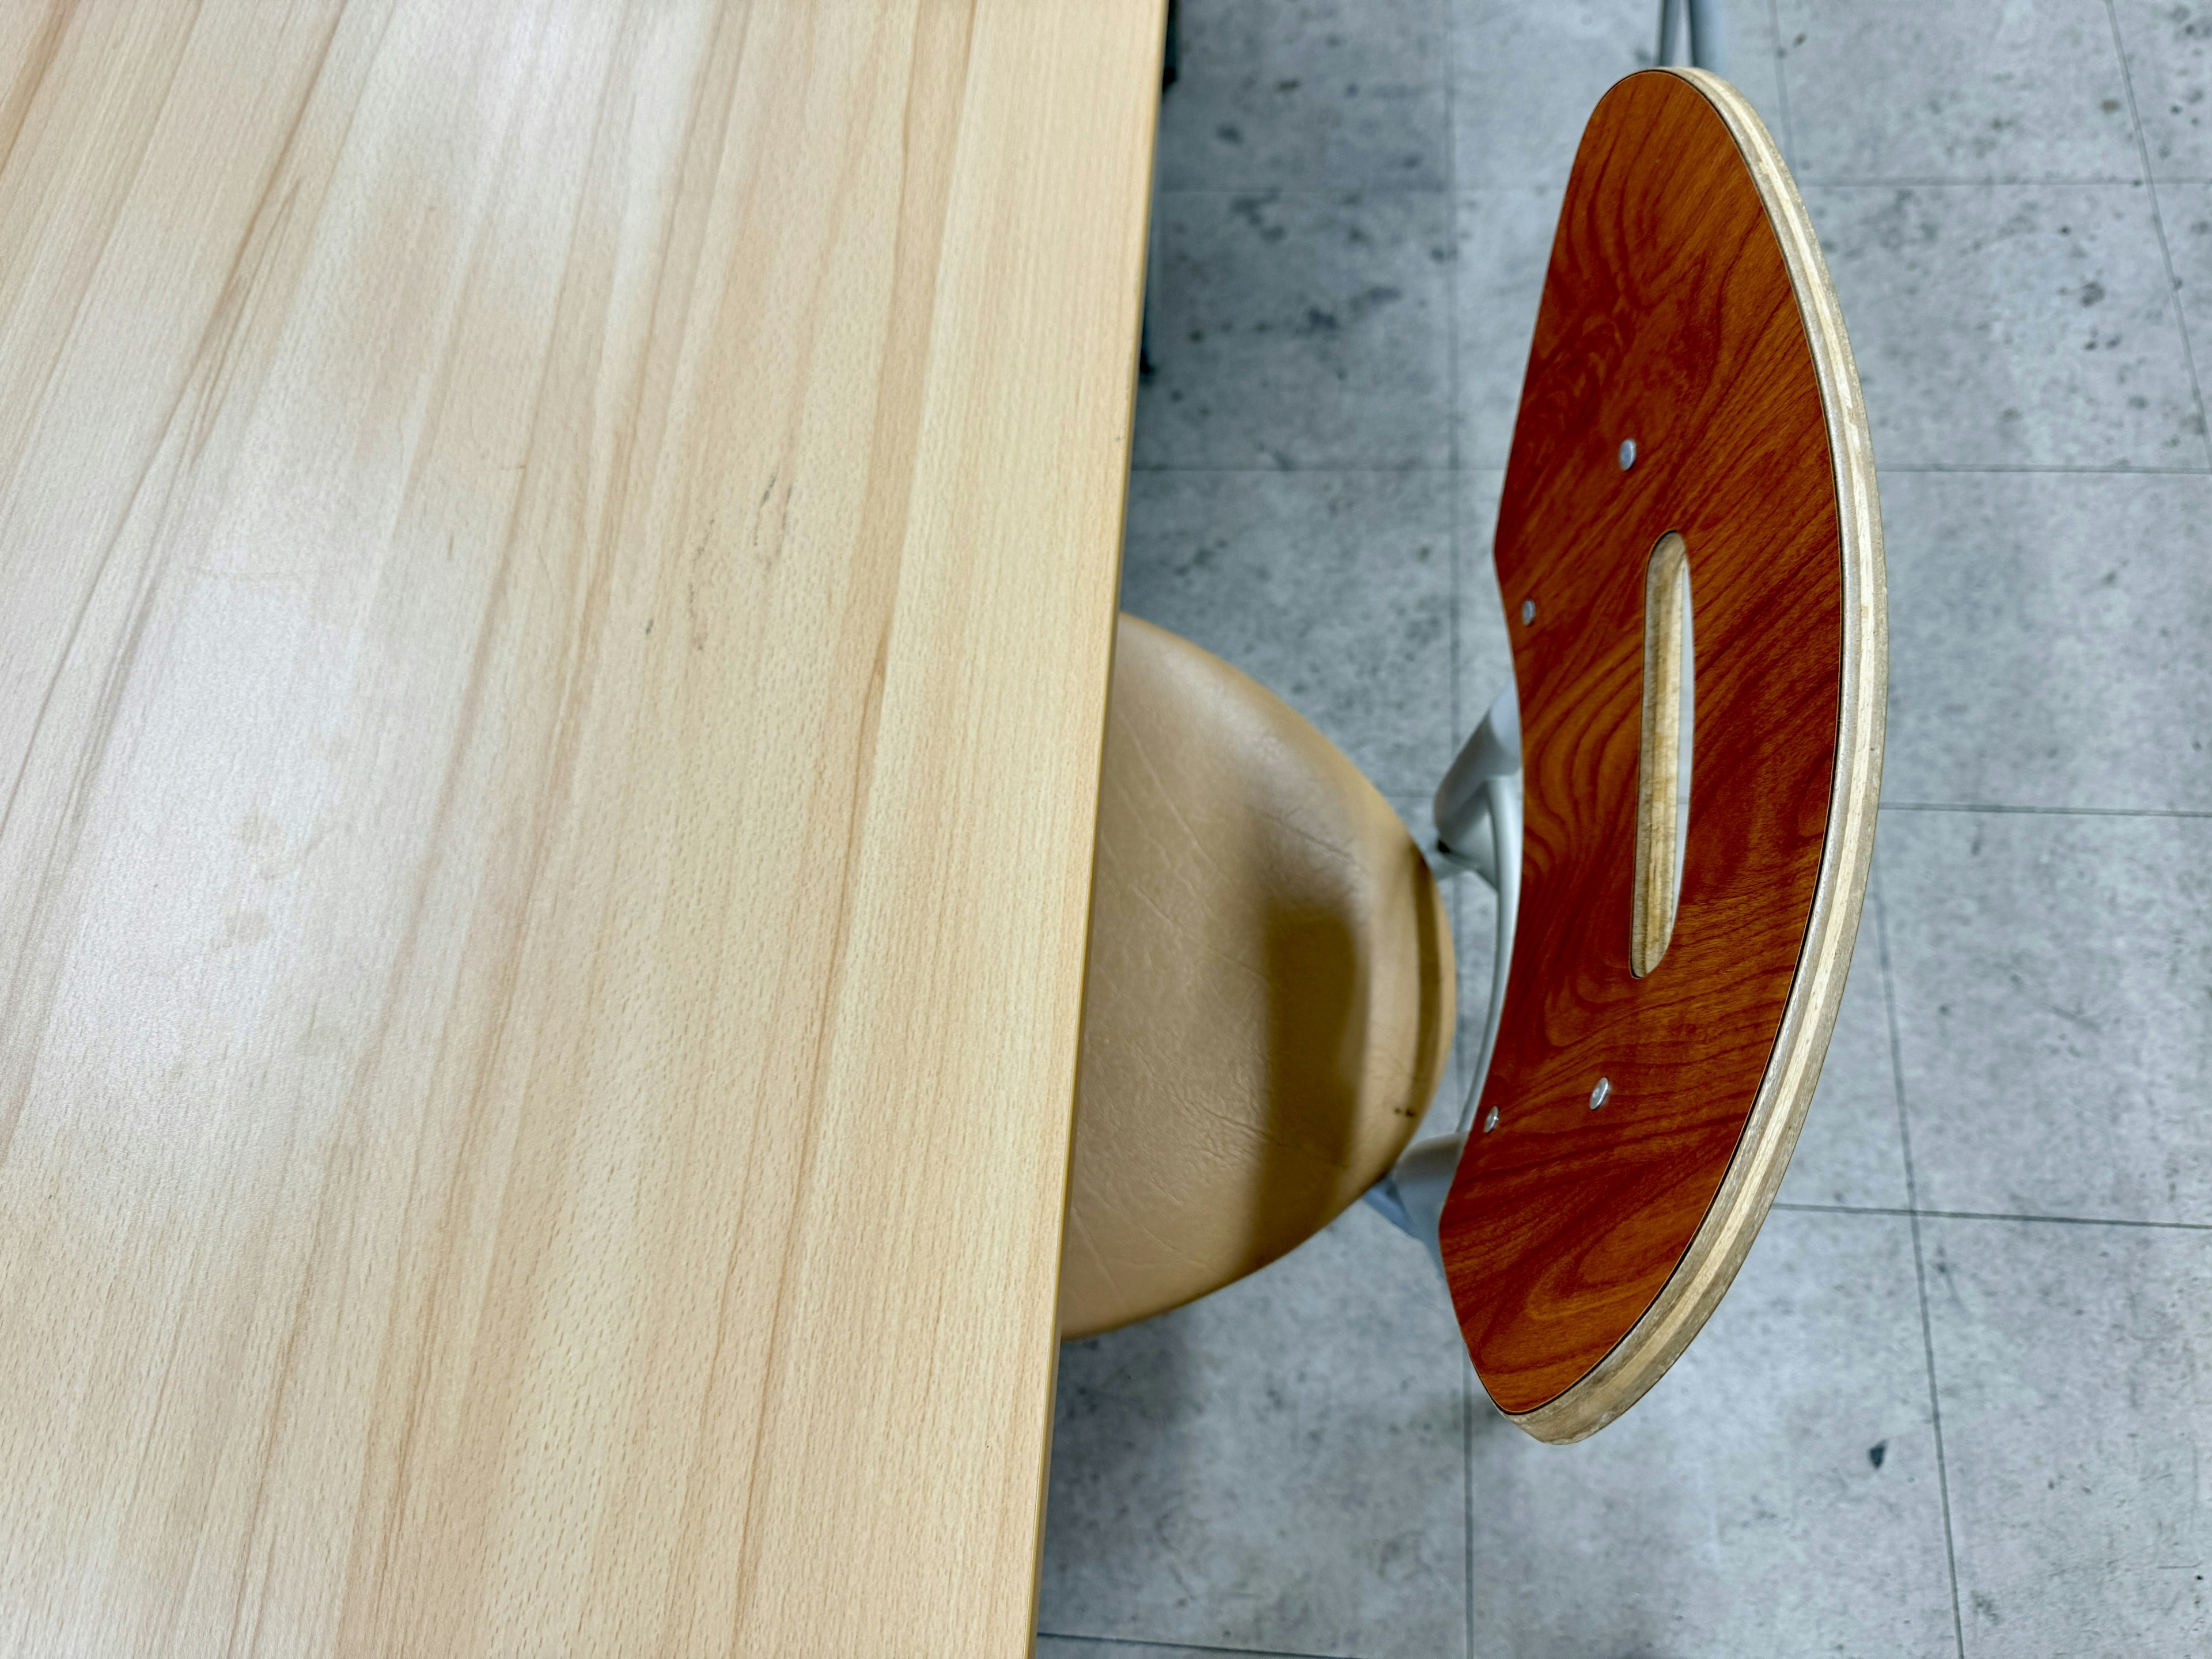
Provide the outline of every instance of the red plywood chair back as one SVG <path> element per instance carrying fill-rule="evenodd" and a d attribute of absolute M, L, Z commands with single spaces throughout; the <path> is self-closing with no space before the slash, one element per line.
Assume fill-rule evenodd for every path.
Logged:
<path fill-rule="evenodd" d="M 1818 1075 L 1855 940 L 1878 798 L 1886 671 L 1882 553 L 1871 452 L 1854 366 L 1816 240 L 1778 150 L 1752 108 L 1726 83 L 1699 71 L 1650 70 L 1617 84 L 1592 115 L 1565 195 L 1529 361 L 1496 538 L 1498 573 L 1513 645 L 1525 767 L 1525 864 L 1510 980 L 1479 1127 L 1469 1138 L 1441 1219 L 1440 1248 L 1468 1350 L 1493 1400 L 1540 1438 L 1571 1441 L 1603 1426 L 1658 1379 L 1724 1292 L 1773 1198 Z M 1673 792 L 1664 786 L 1674 579 L 1686 564 L 1692 598 L 1695 744 L 1678 902 L 1672 905 Z"/>

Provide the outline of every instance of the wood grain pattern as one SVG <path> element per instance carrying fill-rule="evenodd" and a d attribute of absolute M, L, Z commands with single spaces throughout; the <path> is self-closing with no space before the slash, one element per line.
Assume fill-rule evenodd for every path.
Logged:
<path fill-rule="evenodd" d="M 1054 1304 L 1161 39 L 1160 0 L 730 0 L 730 3 L 303 3 L 19 7 L 0 22 L 0 1654 L 1007 1656 L 1029 1650 L 1054 1353 Z"/>
<path fill-rule="evenodd" d="M 1663 1373 L 1718 1301 L 1772 1199 L 1817 1077 L 1855 937 L 1878 795 L 1886 650 L 1879 518 L 1863 412 L 1840 318 L 1802 205 L 1759 118 L 1726 84 L 1697 71 L 1654 71 L 1618 84 L 1591 118 L 1561 214 L 1501 510 L 1497 556 L 1507 615 L 1535 599 L 1535 623 L 1513 629 L 1528 772 L 1525 882 L 1510 982 L 1486 1097 L 1500 1109 L 1500 1129 L 1470 1144 L 1443 1216 L 1443 1249 L 1469 1352 L 1498 1405 L 1539 1438 L 1575 1440 L 1612 1420 Z M 1668 955 L 1644 979 L 1628 971 L 1646 556 L 1668 531 L 1684 536 L 1695 569 L 1697 751 L 1680 902 Z M 1628 436 L 1639 447 L 1634 471 L 1620 471 L 1614 449 Z M 1588 1107 L 1600 1075 L 1613 1085 L 1602 1111 Z"/>

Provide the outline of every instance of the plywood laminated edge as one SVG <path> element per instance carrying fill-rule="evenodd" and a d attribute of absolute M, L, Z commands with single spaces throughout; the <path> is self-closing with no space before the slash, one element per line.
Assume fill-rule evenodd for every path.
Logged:
<path fill-rule="evenodd" d="M 1777 1039 L 1735 1153 L 1700 1226 L 1651 1307 L 1593 1369 L 1549 1402 L 1510 1419 L 1536 1438 L 1559 1444 L 1581 1440 L 1613 1421 L 1657 1382 L 1708 1319 L 1740 1267 L 1778 1192 L 1817 1082 L 1848 972 L 1869 872 L 1879 799 L 1887 697 L 1886 580 L 1878 495 L 1869 431 L 1856 366 L 1816 234 L 1778 147 L 1755 110 L 1730 83 L 1705 70 L 1668 70 L 1698 88 L 1726 123 L 1753 177 L 1790 274 L 1809 340 L 1827 428 L 1836 486 L 1844 579 L 1843 657 L 1838 750 L 1825 844 L 1803 945 Z"/>

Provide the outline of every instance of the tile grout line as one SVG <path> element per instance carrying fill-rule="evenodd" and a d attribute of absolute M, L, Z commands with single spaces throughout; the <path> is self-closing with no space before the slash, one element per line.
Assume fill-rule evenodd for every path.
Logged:
<path fill-rule="evenodd" d="M 2203 478 L 2212 471 L 2212 466 L 2164 467 L 1945 463 L 1882 465 L 1883 475 L 2130 477 Z M 1206 465 L 1132 464 L 1131 473 L 1224 474 L 1270 474 L 1334 473 L 1401 475 L 1504 472 L 1504 466 L 1465 466 L 1449 462 L 1442 466 L 1425 463 L 1334 462 L 1311 465 Z"/>
<path fill-rule="evenodd" d="M 1913 1250 L 1929 1399 L 1938 1470 L 1940 1505 L 1943 1522 L 1956 1650 L 1960 1659 L 1966 1659 L 1955 1544 L 1925 1269 L 1921 1218 L 1917 1208 L 1917 1176 L 1911 1154 L 1894 984 L 1883 897 L 1878 884 L 1869 895 L 1874 903 L 1880 967 L 1892 1062 L 1893 1097 L 1897 1109 L 1910 1212 L 1907 1218 Z"/>
<path fill-rule="evenodd" d="M 1933 175 L 1856 176 L 1806 179 L 1801 181 L 1802 187 L 1825 189 L 1897 189 L 1903 188 L 1959 189 L 2136 186 L 2146 183 L 2145 178 L 2136 175 L 2096 174 L 2050 174 L 1977 177 Z"/>
<path fill-rule="evenodd" d="M 1444 0 L 1438 11 L 1443 24 L 1443 133 L 1449 258 L 1445 311 L 1445 342 L 1450 425 L 1448 438 L 1449 537 L 1450 558 L 1449 728 L 1446 752 L 1454 755 L 1462 738 L 1461 678 L 1465 577 L 1462 518 L 1463 409 L 1459 324 L 1463 276 L 1461 259 L 1462 199 L 1458 187 L 1455 93 L 1459 15 L 1454 0 Z M 1474 1659 L 1475 1624 L 1473 1503 L 1473 1409 L 1470 1368 L 1462 1368 L 1460 1402 L 1462 1449 L 1464 1659 Z M 1451 1076 L 1455 1100 L 1463 1099 L 1468 1060 L 1461 1036 L 1464 1027 L 1457 1004 L 1464 995 L 1455 962 L 1454 1060 Z M 1464 882 L 1455 882 L 1451 899 L 1455 952 L 1465 915 Z"/>
<path fill-rule="evenodd" d="M 1261 197 L 1271 201 L 1316 200 L 1347 203 L 1371 197 L 1398 198 L 1454 194 L 1468 196 L 1534 191 L 1559 192 L 1568 181 L 1565 173 L 1545 177 L 1528 176 L 1473 185 L 1376 182 L 1287 185 L 1279 180 L 1238 185 L 1175 185 L 1160 187 L 1156 194 L 1163 198 Z M 2209 180 L 2191 176 L 2161 175 L 2154 179 L 2137 175 L 2098 174 L 2016 175 L 1985 177 L 1931 175 L 1796 177 L 1801 188 L 1831 190 L 1930 189 L 1950 190 L 2133 186 L 2153 183 L 2197 184 Z"/>
<path fill-rule="evenodd" d="M 1474 1407 L 1472 1391 L 1476 1385 L 1472 1364 L 1461 1364 L 1461 1400 L 1462 1468 L 1462 1510 L 1464 1571 L 1465 1659 L 1474 1659 L 1474 1555 L 1473 1517 L 1473 1462 Z M 1462 1354 L 1466 1353 L 1463 1335 L 1459 1345 Z"/>
<path fill-rule="evenodd" d="M 2212 1223 L 2191 1223 L 2103 1217 L 2049 1216 L 2025 1213 L 1956 1211 L 1863 1205 L 1826 1204 L 1801 1201 L 1777 1201 L 1771 1208 L 1801 1212 L 1991 1222 L 1995 1223 L 2094 1226 L 2144 1230 L 2212 1232 Z"/>
<path fill-rule="evenodd" d="M 1376 196 L 1395 198 L 1450 195 L 1453 186 L 1449 184 L 1368 182 L 1334 185 L 1285 185 L 1278 182 L 1245 185 L 1181 185 L 1164 188 L 1158 193 L 1163 197 L 1252 197 L 1272 200 L 1321 200 L 1345 203 Z M 1520 186 L 1495 186 L 1487 188 L 1516 188 Z"/>
<path fill-rule="evenodd" d="M 2112 817 L 2117 818 L 2197 820 L 2212 818 L 2212 810 L 2036 805 L 1899 801 L 1880 801 L 1878 811 L 1937 813 L 1975 813 L 1997 815 Z"/>
<path fill-rule="evenodd" d="M 2154 222 L 2167 283 L 2167 298 L 2179 335 L 2197 413 L 2199 439 L 2209 465 L 2212 465 L 2212 428 L 2208 428 L 2205 405 L 2185 315 L 2179 296 L 2181 285 L 2175 269 L 2155 179 L 2152 175 L 2147 137 L 2142 121 L 2124 42 L 2113 0 L 2104 1 L 2128 103 L 2130 121 L 2134 125 Z"/>
<path fill-rule="evenodd" d="M 1882 473 L 1944 476 L 2005 476 L 2202 477 L 2212 466 L 2161 467 L 2051 464 L 1935 463 L 1882 465 Z"/>
<path fill-rule="evenodd" d="M 1196 475 L 1216 474 L 1236 475 L 1255 474 L 1261 475 L 1342 474 L 1394 476 L 1437 475 L 1452 477 L 1452 466 L 1425 464 L 1389 465 L 1371 463 L 1328 464 L 1320 465 L 1133 465 L 1130 471 Z"/>
<path fill-rule="evenodd" d="M 1449 615 L 1448 753 L 1461 739 L 1461 680 L 1464 571 L 1461 520 L 1462 472 L 1461 426 L 1462 418 L 1457 326 L 1460 284 L 1461 205 L 1455 193 L 1449 204 L 1449 226 L 1453 256 L 1448 269 L 1449 291 L 1445 312 L 1448 398 L 1450 410 L 1447 468 L 1449 555 L 1451 570 Z M 1455 1100 L 1463 1096 L 1468 1061 L 1462 1036 L 1465 988 L 1460 984 L 1455 961 L 1455 1000 L 1451 1084 Z M 1456 145 L 1451 76 L 1447 76 L 1445 103 L 1447 179 L 1455 179 Z M 1465 925 L 1464 883 L 1454 882 L 1449 895 L 1455 955 Z M 1447 8 L 1447 31 L 1455 27 L 1455 14 Z M 1465 1532 L 1471 1553 L 1471 1526 Z M 1471 1589 L 1468 1619 L 1472 1623 Z M 1462 1407 L 1464 1427 L 1466 1408 L 1463 1396 Z M 1463 1498 L 1468 1480 L 1463 1470 Z"/>
<path fill-rule="evenodd" d="M 1785 165 L 1795 173 L 1798 149 L 1795 143 L 1794 123 L 1787 88 L 1787 51 L 1784 46 L 1778 12 L 1778 0 L 1767 0 L 1771 35 L 1775 58 L 1778 110 L 1783 127 L 1783 144 Z"/>
<path fill-rule="evenodd" d="M 1279 180 L 1238 185 L 1175 185 L 1160 187 L 1156 193 L 1160 198 L 1261 197 L 1272 201 L 1322 201 L 1348 203 L 1370 197 L 1464 196 L 1538 191 L 1558 194 L 1568 182 L 1566 174 L 1529 177 L 1468 185 L 1370 181 L 1330 185 L 1285 185 Z M 2212 178 L 2178 175 L 2058 174 L 1982 177 L 1933 175 L 1799 177 L 1792 173 L 1801 189 L 1841 190 L 1930 189 L 1957 190 L 2135 186 L 2160 183 L 2196 185 L 2212 181 Z"/>
<path fill-rule="evenodd" d="M 1450 567 L 1447 753 L 1460 741 L 1460 689 L 1464 576 L 1461 518 L 1462 474 L 1460 363 L 1457 323 L 1460 293 L 1460 204 L 1455 191 L 1456 138 L 1453 85 L 1455 76 L 1447 72 L 1444 87 L 1445 171 L 1449 196 L 1448 225 L 1452 256 L 1448 266 L 1448 292 L 1445 307 L 1445 345 L 1449 423 L 1447 466 L 1449 556 Z M 1467 1059 L 1462 1041 L 1464 987 L 1460 985 L 1455 961 L 1455 1005 L 1454 1012 L 1451 1085 L 1455 1099 L 1463 1093 Z M 1465 925 L 1464 884 L 1454 882 L 1449 895 L 1455 951 Z M 1448 58 L 1455 47 L 1455 13 L 1448 3 L 1444 10 Z"/>
<path fill-rule="evenodd" d="M 1040 1630 L 1035 1633 L 1039 1640 L 1083 1642 L 1103 1646 L 1150 1649 L 1180 1653 L 1237 1656 L 1237 1659 L 1348 1659 L 1346 1656 L 1326 1655 L 1301 1650 L 1242 1648 L 1099 1635 L 1090 1636 Z"/>

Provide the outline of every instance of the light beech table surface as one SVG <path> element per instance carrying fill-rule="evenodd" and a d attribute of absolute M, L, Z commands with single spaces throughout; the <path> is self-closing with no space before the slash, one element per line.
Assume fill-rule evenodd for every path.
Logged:
<path fill-rule="evenodd" d="M 39 5 L 0 7 L 0 1653 L 26 1656 L 1017 1655 L 1029 1647 L 1051 1409 L 1057 1273 L 1161 46 L 1162 0 L 467 0 Z"/>

